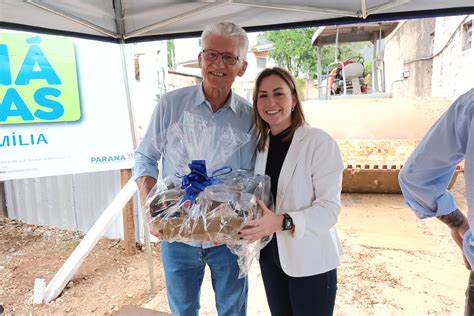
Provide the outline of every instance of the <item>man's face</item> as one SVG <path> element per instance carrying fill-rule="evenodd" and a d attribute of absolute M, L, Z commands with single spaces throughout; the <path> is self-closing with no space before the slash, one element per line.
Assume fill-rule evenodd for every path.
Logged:
<path fill-rule="evenodd" d="M 247 66 L 247 62 L 243 60 L 244 56 L 240 56 L 239 43 L 237 39 L 223 36 L 215 34 L 211 34 L 203 44 L 203 49 L 216 51 L 218 53 L 227 53 L 240 58 L 233 66 L 224 62 L 224 59 L 228 59 L 219 54 L 216 60 L 212 61 L 207 60 L 204 57 L 202 52 L 199 53 L 198 59 L 204 81 L 205 88 L 230 89 L 237 75 L 238 76 L 242 76 L 245 72 Z"/>

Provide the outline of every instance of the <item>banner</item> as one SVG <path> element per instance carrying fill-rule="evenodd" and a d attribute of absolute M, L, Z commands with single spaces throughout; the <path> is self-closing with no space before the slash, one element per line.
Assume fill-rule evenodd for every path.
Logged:
<path fill-rule="evenodd" d="M 116 44 L 54 36 L 25 33 L 0 33 L 0 181 L 5 180 L 131 168 L 133 163 L 133 144 L 121 56 L 120 47 Z"/>

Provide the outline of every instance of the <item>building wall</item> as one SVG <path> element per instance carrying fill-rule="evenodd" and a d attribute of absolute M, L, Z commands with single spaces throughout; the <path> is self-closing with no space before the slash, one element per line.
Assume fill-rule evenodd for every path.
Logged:
<path fill-rule="evenodd" d="M 156 41 L 127 45 L 130 63 L 129 70 L 129 82 L 132 106 L 134 114 L 135 126 L 137 133 L 137 140 L 141 139 L 147 127 L 151 114 L 159 99 L 167 90 L 167 78 L 168 74 L 167 69 L 167 41 Z M 138 63 L 139 77 L 134 74 Z"/>
<path fill-rule="evenodd" d="M 185 62 L 191 61 L 192 60 L 196 60 L 198 55 L 202 48 L 201 46 L 201 42 L 200 38 L 186 38 L 182 39 L 174 39 L 175 55 L 175 63 L 178 64 Z"/>
<path fill-rule="evenodd" d="M 434 46 L 433 75 L 432 78 L 433 96 L 439 96 L 446 97 L 453 100 L 463 93 L 474 87 L 474 81 L 473 77 L 474 71 L 474 58 L 473 47 L 463 49 L 463 29 L 467 23 L 472 23 L 474 15 L 464 16 L 444 17 L 436 18 L 436 24 Z"/>
<path fill-rule="evenodd" d="M 385 40 L 384 60 L 386 89 L 387 92 L 392 92 L 394 96 L 414 97 L 415 96 L 431 96 L 432 92 L 432 62 L 433 45 L 435 26 L 435 19 L 432 18 L 428 19 L 416 19 L 401 22 L 399 25 Z"/>
<path fill-rule="evenodd" d="M 169 72 L 168 77 L 168 87 L 169 91 L 171 91 L 179 88 L 184 87 L 190 86 L 198 84 L 202 81 L 202 77 L 198 76 L 183 74 L 176 72 Z"/>

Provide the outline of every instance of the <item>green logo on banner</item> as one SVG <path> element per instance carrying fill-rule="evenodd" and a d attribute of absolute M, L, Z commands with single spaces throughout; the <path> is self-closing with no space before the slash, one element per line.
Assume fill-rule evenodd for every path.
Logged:
<path fill-rule="evenodd" d="M 74 45 L 72 39 L 59 37 L 31 34 L 0 33 L 0 124 L 20 124 L 54 122 L 69 122 L 79 120 L 81 116 Z"/>

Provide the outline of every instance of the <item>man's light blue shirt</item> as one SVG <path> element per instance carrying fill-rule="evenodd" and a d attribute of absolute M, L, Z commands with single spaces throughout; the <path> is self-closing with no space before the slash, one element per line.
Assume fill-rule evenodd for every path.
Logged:
<path fill-rule="evenodd" d="M 458 209 L 453 196 L 447 189 L 456 167 L 465 158 L 465 167 L 464 171 L 466 196 L 468 207 L 467 217 L 470 229 L 465 234 L 463 243 L 465 255 L 474 270 L 474 134 L 474 88 L 470 91 L 459 97 L 431 128 L 411 155 L 400 172 L 399 177 L 400 185 L 407 204 L 419 218 L 446 215 Z"/>
<path fill-rule="evenodd" d="M 233 170 L 242 169 L 253 171 L 255 162 L 256 143 L 255 126 L 253 116 L 253 110 L 250 104 L 243 98 L 232 92 L 225 105 L 213 113 L 210 103 L 206 100 L 203 90 L 202 84 L 174 90 L 166 94 L 161 98 L 152 115 L 146 134 L 135 152 L 135 164 L 133 170 L 133 177 L 136 179 L 142 176 L 148 176 L 158 179 L 158 162 L 161 158 L 161 154 L 157 146 L 157 136 L 172 124 L 182 121 L 186 113 L 197 115 L 211 125 L 230 125 L 235 130 L 249 134 L 250 141 L 231 156 L 231 157 L 224 166 L 230 166 Z M 162 163 L 163 167 L 161 177 L 165 177 L 176 174 L 175 165 L 164 157 Z"/>

